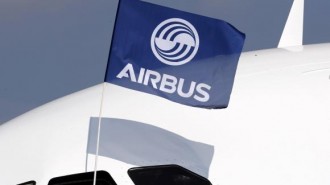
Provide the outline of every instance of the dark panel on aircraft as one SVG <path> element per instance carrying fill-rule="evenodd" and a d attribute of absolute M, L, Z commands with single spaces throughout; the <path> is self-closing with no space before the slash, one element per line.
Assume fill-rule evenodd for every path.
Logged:
<path fill-rule="evenodd" d="M 128 170 L 128 173 L 135 185 L 211 185 L 211 182 L 207 179 L 182 167 L 178 165 L 159 165 L 161 166 L 156 166 L 142 167 L 132 168 Z"/>
<path fill-rule="evenodd" d="M 65 176 L 57 177 L 54 178 L 49 181 L 48 185 L 93 185 L 94 176 L 94 172 L 85 172 L 87 173 L 74 174 Z M 117 185 L 116 183 L 108 172 L 104 171 L 97 171 L 96 180 L 96 185 Z"/>
<path fill-rule="evenodd" d="M 36 181 L 29 181 L 24 183 L 18 184 L 16 185 L 36 185 Z"/>

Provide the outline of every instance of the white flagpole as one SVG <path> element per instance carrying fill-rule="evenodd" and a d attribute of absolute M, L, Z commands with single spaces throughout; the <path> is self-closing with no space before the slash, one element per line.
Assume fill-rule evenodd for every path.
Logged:
<path fill-rule="evenodd" d="M 102 90 L 101 101 L 99 113 L 98 120 L 98 129 L 97 136 L 96 153 L 95 157 L 94 172 L 94 176 L 93 185 L 96 185 L 97 171 L 98 160 L 99 150 L 100 137 L 101 125 L 102 116 L 103 104 L 104 95 L 106 82 L 104 82 L 103 85 Z"/>
<path fill-rule="evenodd" d="M 97 171 L 98 160 L 99 148 L 100 137 L 101 123 L 101 119 L 103 107 L 103 102 L 105 89 L 106 83 L 106 79 L 108 71 L 109 64 L 109 60 L 111 55 L 111 51 L 113 40 L 114 34 L 116 30 L 116 26 L 118 15 L 119 10 L 120 8 L 121 0 L 119 0 L 117 9 L 115 21 L 114 26 L 113 33 L 111 41 L 109 53 L 108 60 L 105 77 L 102 90 L 101 102 L 99 114 L 98 127 L 97 141 L 96 152 L 95 158 L 94 171 L 94 176 L 93 185 L 96 185 Z"/>

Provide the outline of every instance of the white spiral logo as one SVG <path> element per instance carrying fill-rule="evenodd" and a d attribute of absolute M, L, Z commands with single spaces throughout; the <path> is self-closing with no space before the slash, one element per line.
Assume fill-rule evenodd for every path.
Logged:
<path fill-rule="evenodd" d="M 151 47 L 153 52 L 157 59 L 166 64 L 174 66 L 182 65 L 191 61 L 196 54 L 198 50 L 199 44 L 199 37 L 197 32 L 193 25 L 187 21 L 182 19 L 176 18 L 172 18 L 164 21 L 157 26 L 154 31 L 151 38 Z"/>

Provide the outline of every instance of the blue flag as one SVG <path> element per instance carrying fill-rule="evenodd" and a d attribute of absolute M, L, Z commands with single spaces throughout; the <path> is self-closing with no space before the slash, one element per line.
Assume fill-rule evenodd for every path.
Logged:
<path fill-rule="evenodd" d="M 120 0 L 117 15 L 105 80 L 107 82 L 139 91 L 162 97 L 172 101 L 191 106 L 207 108 L 224 108 L 228 106 L 229 101 L 239 57 L 243 47 L 245 35 L 228 23 L 224 21 L 177 10 L 137 0 Z"/>

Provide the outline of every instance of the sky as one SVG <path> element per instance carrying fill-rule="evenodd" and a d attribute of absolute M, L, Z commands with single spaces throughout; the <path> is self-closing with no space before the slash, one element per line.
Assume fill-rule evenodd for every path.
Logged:
<path fill-rule="evenodd" d="M 22 0 L 0 0 L 0 125 L 5 122 L 37 107 L 56 99 L 81 90 L 103 82 L 111 40 L 118 0 L 72 0 L 68 1 Z M 224 20 L 232 24 L 247 35 L 244 51 L 278 47 L 277 46 L 292 4 L 294 0 L 278 0 L 274 1 L 252 0 L 247 1 L 239 0 L 166 0 L 145 0 L 145 1 L 201 15 Z M 330 1 L 326 0 L 305 1 L 304 44 L 311 44 L 323 42 L 330 42 L 330 22 L 326 19 L 330 17 Z"/>

